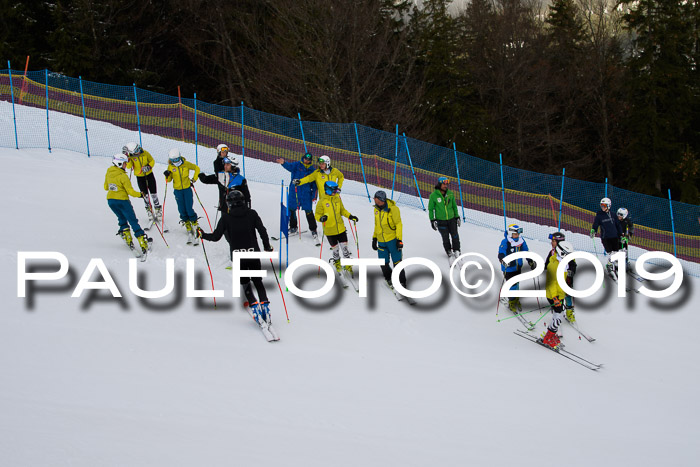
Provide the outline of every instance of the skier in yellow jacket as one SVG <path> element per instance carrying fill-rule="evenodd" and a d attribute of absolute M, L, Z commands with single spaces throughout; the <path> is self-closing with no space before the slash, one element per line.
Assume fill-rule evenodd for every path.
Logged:
<path fill-rule="evenodd" d="M 138 222 L 132 205 L 129 200 L 129 196 L 140 198 L 144 195 L 134 190 L 129 179 L 125 171 L 128 161 L 128 157 L 123 154 L 115 154 L 112 160 L 112 166 L 108 168 L 105 177 L 104 188 L 107 193 L 107 201 L 109 206 L 118 218 L 119 228 L 118 235 L 120 235 L 130 249 L 134 249 L 132 236 L 129 226 L 130 224 L 137 239 L 143 253 L 146 253 L 149 247 L 148 241 L 152 241 L 145 234 Z"/>
<path fill-rule="evenodd" d="M 338 169 L 331 167 L 331 161 L 329 157 L 324 155 L 319 157 L 318 164 L 319 168 L 310 174 L 300 179 L 296 179 L 292 180 L 292 183 L 297 186 L 306 184 L 307 183 L 315 182 L 317 186 L 320 200 L 321 199 L 328 196 L 325 191 L 325 183 L 331 181 L 336 183 L 339 191 L 342 187 L 344 180 L 344 176 Z"/>
<path fill-rule="evenodd" d="M 558 348 L 560 344 L 560 340 L 557 334 L 558 329 L 562 321 L 563 309 L 564 302 L 566 295 L 559 283 L 556 276 L 559 265 L 565 256 L 573 252 L 574 249 L 570 242 L 560 240 L 545 261 L 546 279 L 546 296 L 552 308 L 552 319 L 542 342 L 546 345 L 554 349 Z M 564 278 L 566 280 L 566 272 Z"/>
<path fill-rule="evenodd" d="M 149 201 L 147 195 L 144 199 L 145 207 L 150 220 L 156 219 L 160 223 L 162 219 L 162 209 L 157 194 L 157 186 L 155 177 L 153 171 L 155 161 L 151 154 L 143 149 L 138 143 L 132 142 L 128 142 L 122 149 L 122 153 L 130 159 L 125 169 L 132 169 L 137 178 L 137 183 L 140 191 L 146 195 L 150 193 L 151 201 Z"/>
<path fill-rule="evenodd" d="M 333 263 L 339 273 L 341 272 L 340 258 L 339 253 L 339 246 L 343 249 L 343 258 L 350 258 L 351 254 L 347 246 L 348 242 L 346 229 L 342 218 L 347 217 L 350 221 L 357 222 L 358 218 L 347 211 L 338 195 L 340 189 L 337 183 L 333 181 L 327 181 L 324 185 L 323 191 L 326 195 L 318 201 L 315 212 L 316 219 L 323 224 L 324 232 L 330 244 L 332 255 L 330 262 Z M 352 267 L 348 265 L 343 267 L 352 275 Z"/>
<path fill-rule="evenodd" d="M 198 238 L 195 234 L 198 224 L 197 219 L 199 218 L 193 208 L 193 197 L 191 185 L 197 180 L 200 170 L 198 166 L 188 161 L 183 157 L 178 149 L 174 148 L 169 151 L 169 164 L 164 174 L 166 178 L 166 183 L 173 181 L 174 194 L 180 216 L 181 222 L 187 230 L 188 234 L 187 244 L 199 244 Z M 195 171 L 191 179 L 190 177 L 190 171 Z"/>
<path fill-rule="evenodd" d="M 402 260 L 402 251 L 403 247 L 402 236 L 402 222 L 399 208 L 393 200 L 388 200 L 385 192 L 380 190 L 375 193 L 374 198 L 375 205 L 374 210 L 374 218 L 375 224 L 372 245 L 373 250 L 377 251 L 379 258 L 385 260 L 385 264 L 380 267 L 388 286 L 393 287 L 391 279 L 392 268 L 390 265 L 390 259 L 394 267 Z M 399 277 L 399 282 L 405 289 L 406 285 L 405 270 L 401 270 Z"/>

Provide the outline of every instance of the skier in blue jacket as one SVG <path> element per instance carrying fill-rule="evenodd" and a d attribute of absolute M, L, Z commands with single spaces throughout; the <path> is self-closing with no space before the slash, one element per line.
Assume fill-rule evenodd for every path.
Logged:
<path fill-rule="evenodd" d="M 499 246 L 498 255 L 499 262 L 501 263 L 501 269 L 504 276 L 504 280 L 508 280 L 522 272 L 523 262 L 522 258 L 508 263 L 503 262 L 503 258 L 511 254 L 523 251 L 529 251 L 528 245 L 521 236 L 523 229 L 515 224 L 510 224 L 507 230 L 504 234 L 504 238 Z M 517 313 L 522 310 L 522 306 L 518 297 L 511 297 L 508 301 L 509 308 L 513 313 Z M 535 264 L 532 259 L 528 259 L 527 262 L 531 269 L 535 269 Z M 511 290 L 519 290 L 519 282 L 511 287 Z"/>
<path fill-rule="evenodd" d="M 290 185 L 287 203 L 289 214 L 289 233 L 294 234 L 298 232 L 298 223 L 296 211 L 298 206 L 304 211 L 312 237 L 316 240 L 318 239 L 317 230 L 317 225 L 312 206 L 312 202 L 316 195 L 316 185 L 312 183 L 295 186 Z M 301 161 L 291 162 L 285 162 L 283 158 L 276 159 L 276 162 L 282 165 L 283 168 L 290 172 L 292 180 L 299 180 L 311 174 L 316 169 L 312 165 L 312 156 L 309 152 L 302 156 Z"/>
<path fill-rule="evenodd" d="M 611 212 L 611 200 L 608 198 L 603 198 L 600 203 L 601 210 L 597 213 L 590 232 L 590 237 L 594 238 L 596 232 L 600 227 L 601 241 L 608 256 L 608 262 L 606 266 L 609 274 L 615 279 L 617 279 L 615 266 L 611 260 L 611 256 L 620 250 L 620 238 L 622 234 L 622 230 L 620 222 L 617 216 Z"/>

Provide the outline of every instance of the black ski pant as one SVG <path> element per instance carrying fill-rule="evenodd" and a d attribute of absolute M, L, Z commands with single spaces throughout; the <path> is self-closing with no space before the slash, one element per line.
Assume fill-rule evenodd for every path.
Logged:
<path fill-rule="evenodd" d="M 251 305 L 257 302 L 269 302 L 263 282 L 261 277 L 241 277 L 240 282 L 244 289 L 244 293 L 249 304 Z M 260 259 L 248 259 L 240 259 L 240 270 L 258 270 L 262 269 Z M 251 282 L 257 292 L 258 297 L 257 299 L 252 289 Z"/>
<path fill-rule="evenodd" d="M 157 197 L 157 189 L 156 180 L 152 171 L 149 174 L 141 177 L 137 177 L 137 184 L 141 193 L 148 194 L 150 191 L 151 197 L 151 202 L 153 203 L 153 207 L 160 207 L 159 201 Z M 144 201 L 146 208 L 149 208 L 150 206 L 149 200 L 144 196 Z"/>
<path fill-rule="evenodd" d="M 457 218 L 453 218 L 448 220 L 438 220 L 438 229 L 443 241 L 443 246 L 447 254 L 450 255 L 452 251 L 456 251 L 461 250 L 457 222 Z"/>
<path fill-rule="evenodd" d="M 308 211 L 304 211 L 309 227 L 310 232 L 317 232 L 317 223 L 313 211 Z M 291 210 L 289 218 L 289 227 L 293 229 L 298 227 L 297 215 L 295 210 Z"/>
<path fill-rule="evenodd" d="M 620 241 L 619 237 L 615 237 L 611 238 L 601 238 L 601 241 L 606 252 L 609 254 L 620 250 Z"/>

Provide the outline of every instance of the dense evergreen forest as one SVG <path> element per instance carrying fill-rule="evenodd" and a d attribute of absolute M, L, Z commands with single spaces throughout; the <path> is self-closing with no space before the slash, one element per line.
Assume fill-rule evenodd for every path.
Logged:
<path fill-rule="evenodd" d="M 675 199 L 700 204 L 700 81 L 697 68 L 700 45 L 700 0 L 555 0 L 544 6 L 537 0 L 472 0 L 455 12 L 448 0 L 407 1 L 403 0 L 63 0 L 21 2 L 0 0 L 0 58 L 11 60 L 14 69 L 23 69 L 28 54 L 30 71 L 45 68 L 71 76 L 104 83 L 130 85 L 173 95 L 180 85 L 184 96 L 224 105 L 245 105 L 262 111 L 309 120 L 359 123 L 392 132 L 396 123 L 407 135 L 443 146 L 455 144 L 460 151 L 495 161 L 502 152 L 509 166 L 558 175 L 565 166 L 567 176 L 599 182 L 607 178 L 617 186 L 662 197 L 670 187 Z"/>

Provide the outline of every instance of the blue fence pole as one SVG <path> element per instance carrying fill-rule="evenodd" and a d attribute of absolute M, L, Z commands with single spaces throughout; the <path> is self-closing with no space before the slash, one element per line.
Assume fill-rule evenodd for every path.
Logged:
<path fill-rule="evenodd" d="M 499 154 L 500 168 L 501 179 L 502 191 L 502 198 L 504 214 L 504 231 L 507 232 L 507 223 L 506 210 L 505 195 L 504 182 L 503 169 L 502 154 Z"/>
<path fill-rule="evenodd" d="M 466 218 L 464 212 L 464 205 L 462 195 L 461 184 L 461 180 L 459 172 L 459 168 L 456 147 L 456 145 L 453 141 L 453 146 L 455 157 L 455 161 L 457 173 L 459 191 L 460 195 L 460 203 L 462 207 L 462 210 L 463 222 L 466 222 Z"/>
<path fill-rule="evenodd" d="M 140 126 L 140 118 L 138 102 L 136 85 L 133 83 L 134 94 L 136 110 L 137 120 L 137 124 L 139 136 L 139 144 L 142 148 L 143 145 L 142 142 L 142 138 Z"/>
<path fill-rule="evenodd" d="M 405 133 L 403 133 L 404 141 L 407 153 L 407 155 L 409 162 L 416 187 L 421 204 L 422 208 L 424 211 L 426 210 L 423 201 L 415 173 L 410 154 L 410 151 L 408 147 L 407 140 Z"/>
<path fill-rule="evenodd" d="M 670 211 L 672 227 L 673 238 L 674 256 L 678 257 L 677 256 L 676 238 L 674 221 L 673 210 L 672 206 L 671 193 L 670 189 L 668 189 L 668 194 Z"/>
<path fill-rule="evenodd" d="M 49 119 L 49 111 L 48 82 L 48 69 L 45 69 L 45 86 L 46 106 L 47 128 L 47 136 L 48 148 L 50 154 L 51 152 L 50 136 Z"/>
<path fill-rule="evenodd" d="M 565 174 L 565 168 L 563 168 L 562 179 L 561 189 L 560 198 L 560 208 L 558 224 L 558 230 L 561 231 L 561 219 L 562 215 L 563 197 L 564 186 Z"/>
<path fill-rule="evenodd" d="M 608 178 L 606 178 L 605 181 L 605 195 L 604 197 L 608 198 Z"/>
<path fill-rule="evenodd" d="M 14 130 L 15 135 L 16 149 L 18 149 L 18 144 L 17 127 L 15 109 L 14 95 L 13 91 L 12 74 L 10 62 L 8 59 L 8 68 L 10 84 L 11 92 L 11 97 L 13 114 Z"/>
<path fill-rule="evenodd" d="M 369 203 L 373 203 L 369 193 L 364 170 L 362 155 L 360 144 L 358 131 L 356 122 L 354 122 L 354 126 L 359 157 L 360 159 L 361 168 L 363 176 L 363 180 L 365 185 Z"/>
<path fill-rule="evenodd" d="M 396 126 L 396 135 L 395 142 L 396 140 L 395 149 L 395 158 L 394 171 L 392 181 L 392 188 L 391 199 L 393 200 L 394 191 L 396 176 L 397 169 L 398 153 L 399 142 L 398 123 Z"/>
<path fill-rule="evenodd" d="M 87 156 L 90 157 L 89 143 L 88 134 L 88 130 L 86 120 L 86 116 L 83 91 L 82 80 L 81 76 L 79 76 L 79 81 L 81 96 L 82 109 L 84 118 L 84 125 L 86 141 L 87 151 Z"/>
<path fill-rule="evenodd" d="M 195 153 L 196 165 L 198 165 L 198 137 L 197 116 L 197 97 L 195 92 L 194 94 L 194 120 L 195 142 Z"/>
<path fill-rule="evenodd" d="M 305 153 L 308 153 L 308 151 L 306 143 L 304 134 L 303 125 L 301 118 L 300 113 L 298 113 L 298 117 L 300 126 L 301 133 L 304 146 L 304 149 Z"/>
<path fill-rule="evenodd" d="M 279 248 L 278 263 L 281 272 L 282 243 L 282 236 L 283 238 L 282 229 L 282 225 L 280 221 L 279 234 Z M 284 203 L 284 180 L 281 180 L 281 200 L 280 209 L 281 213 L 280 217 L 282 217 L 282 209 L 285 208 Z"/>
<path fill-rule="evenodd" d="M 242 156 L 242 160 L 243 176 L 245 179 L 245 151 L 244 128 L 244 109 L 245 109 L 243 100 L 242 102 L 241 100 L 241 134 Z M 280 260 L 281 262 L 281 258 L 280 256 Z M 280 267 L 281 269 L 281 265 L 280 263 Z"/>

